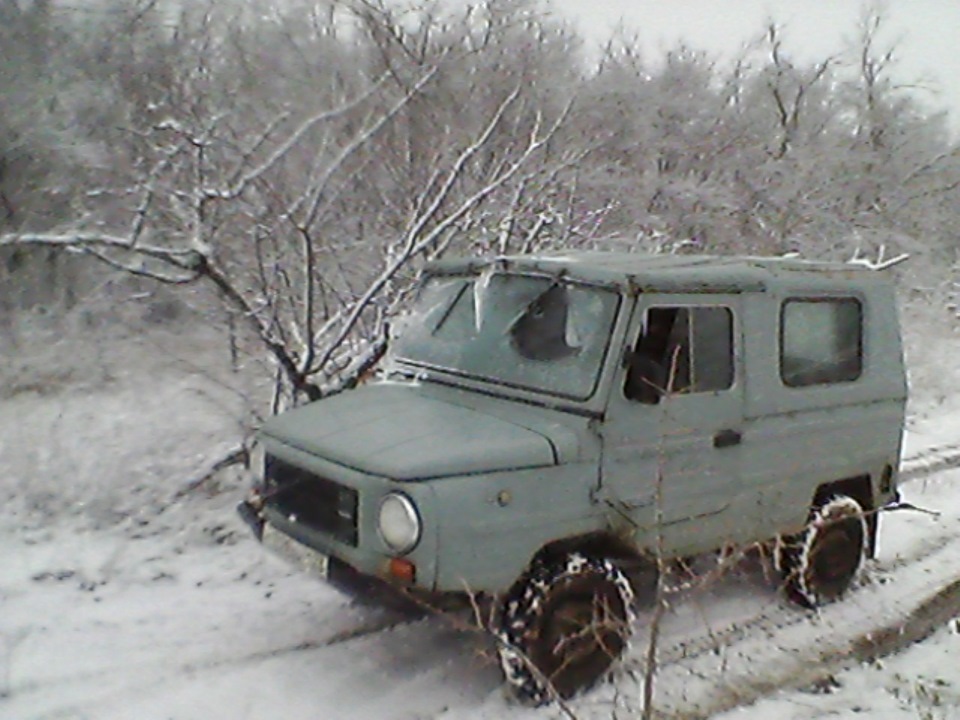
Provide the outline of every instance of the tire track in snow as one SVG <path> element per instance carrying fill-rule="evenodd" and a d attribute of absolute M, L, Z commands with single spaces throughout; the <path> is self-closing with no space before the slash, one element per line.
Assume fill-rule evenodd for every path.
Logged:
<path fill-rule="evenodd" d="M 811 611 L 802 609 L 781 598 L 775 607 L 745 620 L 736 622 L 724 628 L 716 629 L 711 628 L 706 635 L 702 634 L 695 638 L 677 643 L 661 650 L 660 663 L 663 666 L 696 659 L 707 654 L 715 654 L 720 650 L 758 632 L 771 632 L 807 622 L 811 616 Z M 927 558 L 960 540 L 960 533 L 938 535 L 935 541 L 923 545 L 918 552 L 899 556 L 888 561 L 875 562 L 866 569 L 867 582 L 872 583 L 871 578 L 878 575 L 884 577 Z M 780 595 L 771 585 L 771 600 Z M 681 604 L 692 601 L 687 598 L 683 598 Z M 856 586 L 852 592 L 857 592 Z"/>
<path fill-rule="evenodd" d="M 95 717 L 114 710 L 129 697 L 144 697 L 163 689 L 181 687 L 185 681 L 193 682 L 205 678 L 212 679 L 220 674 L 282 658 L 335 648 L 374 637 L 384 637 L 392 630 L 424 623 L 434 618 L 411 619 L 406 616 L 395 615 L 374 618 L 345 626 L 320 639 L 262 649 L 247 653 L 194 659 L 166 666 L 145 662 L 132 666 L 125 664 L 122 673 L 113 678 L 101 668 L 89 672 L 16 686 L 0 698 L 0 716 L 6 717 L 4 707 L 13 713 L 19 707 L 32 708 L 29 716 L 37 720 L 51 720 L 67 717 Z M 45 709 L 38 711 L 36 704 L 38 700 Z"/>
<path fill-rule="evenodd" d="M 263 649 L 240 655 L 195 659 L 180 664 L 168 674 L 173 676 L 239 666 L 252 662 L 259 662 L 289 655 L 324 649 L 378 635 L 398 627 L 418 623 L 428 619 L 385 615 L 345 626 L 334 631 L 322 639 L 310 640 Z M 18 699 L 26 695 L 48 691 L 54 688 L 83 685 L 104 675 L 104 669 L 98 668 L 89 671 L 51 679 L 21 684 L 7 690 L 0 698 L 9 700 Z M 132 667 L 149 668 L 155 664 L 150 662 L 141 662 Z M 161 684 L 171 678 L 164 676 L 149 684 Z M 130 664 L 125 664 L 124 669 L 131 669 Z"/>
<path fill-rule="evenodd" d="M 688 694 L 684 689 L 681 698 L 672 697 L 657 709 L 662 717 L 689 720 L 703 720 L 738 707 L 751 704 L 775 692 L 816 686 L 846 668 L 897 652 L 927 637 L 960 612 L 960 563 L 957 559 L 960 537 L 954 536 L 952 542 L 945 543 L 938 552 L 930 553 L 915 571 L 919 574 L 929 572 L 938 564 L 951 568 L 948 573 L 939 575 L 939 583 L 912 589 L 893 585 L 889 588 L 865 589 L 862 600 L 885 599 L 898 608 L 881 621 L 853 617 L 854 613 L 842 603 L 825 607 L 821 613 L 809 613 L 797 621 L 747 635 L 723 649 L 728 656 L 736 656 L 735 665 L 728 675 L 718 673 L 712 676 L 704 671 L 704 658 L 691 659 L 692 668 L 680 663 L 662 668 L 671 677 L 657 679 L 664 684 L 682 682 L 683 671 L 700 682 L 700 686 Z M 754 652 L 761 653 L 759 672 L 749 660 Z M 764 642 L 765 648 L 750 647 L 757 642 Z"/>

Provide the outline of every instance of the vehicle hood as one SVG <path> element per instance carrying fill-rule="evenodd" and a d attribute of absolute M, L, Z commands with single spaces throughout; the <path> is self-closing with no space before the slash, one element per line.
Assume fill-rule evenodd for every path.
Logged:
<path fill-rule="evenodd" d="M 264 435 L 303 451 L 362 472 L 407 481 L 447 476 L 554 465 L 558 462 L 558 449 L 545 434 L 488 413 L 425 395 L 414 385 L 379 383 L 344 392 L 282 414 L 269 420 L 261 431 Z"/>

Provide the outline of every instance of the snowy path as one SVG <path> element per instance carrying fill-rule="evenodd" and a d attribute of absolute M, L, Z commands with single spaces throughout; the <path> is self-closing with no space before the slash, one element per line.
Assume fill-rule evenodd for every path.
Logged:
<path fill-rule="evenodd" d="M 3 542 L 11 559 L 0 572 L 3 647 L 0 657 L 0 717 L 35 720 L 59 718 L 258 718 L 280 714 L 285 718 L 484 718 L 532 716 L 538 713 L 504 702 L 496 668 L 482 656 L 489 648 L 478 636 L 456 631 L 434 618 L 328 645 L 341 632 L 377 618 L 373 612 L 351 608 L 337 592 L 264 559 L 256 545 L 244 538 L 232 545 L 178 544 L 176 532 L 129 540 L 122 528 L 107 532 L 61 530 L 4 531 Z M 710 591 L 682 601 L 666 619 L 661 656 L 664 665 L 658 680 L 658 706 L 706 714 L 762 693 L 771 686 L 804 684 L 820 677 L 822 656 L 842 657 L 857 637 L 904 616 L 936 590 L 960 576 L 960 475 L 955 471 L 911 483 L 907 494 L 914 502 L 947 510 L 940 518 L 904 513 L 885 517 L 882 554 L 867 576 L 872 581 L 816 615 L 787 606 L 757 570 L 721 580 Z M 637 709 L 640 693 L 638 675 L 644 640 L 642 632 L 616 681 L 572 703 L 579 717 L 609 717 L 612 706 Z"/>
<path fill-rule="evenodd" d="M 5 558 L 0 571 L 0 718 L 22 720 L 206 720 L 354 718 L 455 719 L 558 717 L 559 709 L 534 710 L 513 705 L 504 697 L 489 643 L 481 634 L 456 630 L 441 618 L 430 618 L 379 632 L 354 634 L 392 621 L 393 617 L 354 607 L 329 587 L 293 572 L 267 557 L 231 512 L 241 488 L 235 484 L 208 498 L 195 494 L 153 513 L 105 525 L 100 514 L 62 508 L 49 522 L 15 512 L 0 519 Z M 657 708 L 689 717 L 706 716 L 780 690 L 819 683 L 857 662 L 852 653 L 872 631 L 900 623 L 942 587 L 960 578 L 960 471 L 946 470 L 907 483 L 906 499 L 943 512 L 937 517 L 912 512 L 884 516 L 879 559 L 868 570 L 865 582 L 841 602 L 812 614 L 789 606 L 757 567 L 740 568 L 703 590 L 678 596 L 664 621 L 657 689 Z M 632 717 L 639 711 L 645 634 L 642 614 L 635 644 L 614 680 L 570 704 L 579 718 Z M 757 706 L 756 718 L 802 717 L 788 714 L 808 701 L 780 695 Z M 956 440 L 958 422 L 935 431 L 914 430 L 910 452 Z M 77 481 L 118 485 L 128 466 L 104 468 L 91 461 Z M 113 443 L 132 459 L 150 436 L 123 437 Z M 68 422 L 71 409 L 59 403 L 55 421 Z M 196 409 L 192 422 L 206 428 L 211 422 Z M 136 500 L 141 490 L 131 487 L 122 502 Z M 16 417 L 2 430 L 9 439 Z M 908 682 L 901 693 L 920 692 Z M 16 500 L 24 484 L 11 485 Z M 157 409 L 174 398 L 158 398 Z M 773 714 L 761 713 L 772 702 Z"/>
<path fill-rule="evenodd" d="M 0 663 L 0 718 L 223 718 L 263 717 L 280 707 L 285 717 L 392 717 L 389 689 L 402 688 L 405 706 L 414 711 L 441 709 L 446 701 L 433 688 L 465 688 L 475 673 L 469 658 L 461 658 L 455 634 L 430 624 L 418 623 L 376 635 L 326 644 L 346 628 L 352 628 L 371 615 L 348 607 L 345 600 L 331 589 L 272 565 L 261 566 L 260 550 L 247 541 L 234 546 L 195 548 L 172 557 L 162 541 L 139 541 L 141 546 L 118 560 L 113 551 L 124 539 L 95 534 L 75 536 L 46 536 L 36 545 L 6 534 L 2 540 L 17 564 L 5 564 L 0 579 L 4 612 L 1 625 L 4 641 Z M 380 692 L 372 693 L 368 681 L 379 677 Z M 433 696 L 415 689 L 426 682 Z M 488 673 L 491 688 L 499 682 L 494 673 Z M 453 661 L 447 671 L 436 660 Z M 415 709 L 408 700 L 423 695 Z"/>

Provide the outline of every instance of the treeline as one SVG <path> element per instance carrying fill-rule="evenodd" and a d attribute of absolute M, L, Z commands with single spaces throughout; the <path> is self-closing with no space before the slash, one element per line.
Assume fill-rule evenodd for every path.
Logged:
<path fill-rule="evenodd" d="M 331 381 L 346 381 L 378 356 L 384 321 L 397 313 L 422 262 L 445 254 L 522 252 L 554 247 L 614 247 L 640 251 L 781 254 L 837 259 L 906 251 L 927 258 L 926 266 L 950 267 L 960 246 L 960 148 L 952 142 L 944 114 L 932 114 L 894 80 L 894 55 L 879 39 L 883 15 L 866 11 L 850 45 L 813 64 L 793 59 L 778 27 L 758 28 L 756 41 L 732 62 L 722 62 L 683 46 L 657 58 L 627 38 L 613 38 L 598 57 L 575 31 L 553 19 L 533 0 L 488 0 L 465 9 L 453 3 L 364 0 L 219 3 L 104 2 L 66 7 L 44 0 L 0 0 L 0 238 L 2 295 L 9 307 L 46 293 L 67 305 L 92 272 L 89 265 L 64 263 L 64 250 L 101 260 L 101 267 L 174 285 L 203 287 L 252 332 L 281 370 L 288 390 L 314 397 Z"/>

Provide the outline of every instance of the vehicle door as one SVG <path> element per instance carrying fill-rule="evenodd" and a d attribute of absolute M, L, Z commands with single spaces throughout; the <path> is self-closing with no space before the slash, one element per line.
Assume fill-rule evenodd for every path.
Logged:
<path fill-rule="evenodd" d="M 738 294 L 641 295 L 627 338 L 628 343 L 608 405 L 603 434 L 602 486 L 604 499 L 617 521 L 628 525 L 646 547 L 654 547 L 659 534 L 665 551 L 674 555 L 698 552 L 752 536 L 751 500 L 739 486 L 742 447 L 743 401 L 740 311 L 742 300 Z"/>

